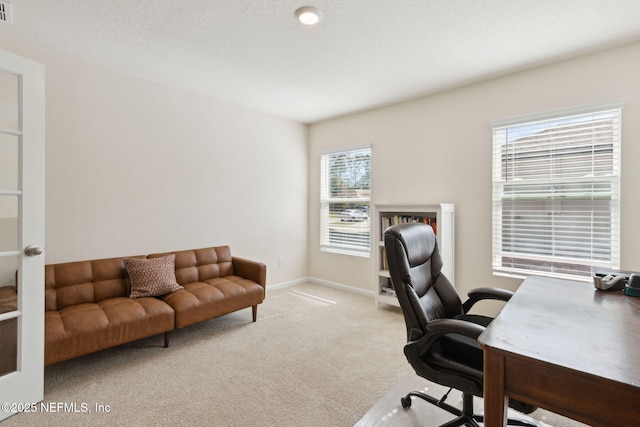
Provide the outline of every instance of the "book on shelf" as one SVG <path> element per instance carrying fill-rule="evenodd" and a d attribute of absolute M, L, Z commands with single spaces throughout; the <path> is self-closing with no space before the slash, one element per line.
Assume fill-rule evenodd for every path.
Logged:
<path fill-rule="evenodd" d="M 431 225 L 433 229 L 435 234 L 437 234 L 437 226 L 436 219 L 431 217 L 419 215 L 405 215 L 395 214 L 397 215 L 381 216 L 381 229 L 383 233 L 387 228 L 397 224 L 408 223 L 423 223 Z"/>
<path fill-rule="evenodd" d="M 386 248 L 383 247 L 381 251 L 381 260 L 380 269 L 384 271 L 388 271 L 388 263 L 386 253 Z"/>

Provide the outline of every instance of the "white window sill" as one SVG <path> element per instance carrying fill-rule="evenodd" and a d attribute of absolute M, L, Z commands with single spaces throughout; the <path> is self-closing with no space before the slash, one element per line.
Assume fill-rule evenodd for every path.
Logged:
<path fill-rule="evenodd" d="M 363 251 L 359 251 L 351 249 L 347 249 L 332 247 L 322 247 L 320 251 L 325 252 L 334 253 L 344 255 L 360 257 L 365 258 L 370 258 L 370 251 L 365 252 Z"/>

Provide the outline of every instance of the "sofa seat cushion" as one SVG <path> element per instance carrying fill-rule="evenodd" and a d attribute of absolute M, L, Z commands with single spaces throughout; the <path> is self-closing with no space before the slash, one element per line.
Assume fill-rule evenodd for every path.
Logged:
<path fill-rule="evenodd" d="M 174 309 L 176 314 L 176 328 L 181 328 L 242 309 L 260 304 L 264 298 L 264 288 L 255 282 L 238 276 L 231 275 L 224 277 L 210 279 L 200 282 L 187 283 L 183 285 L 184 289 L 173 292 L 163 297 L 164 301 Z"/>
<path fill-rule="evenodd" d="M 97 303 L 86 303 L 69 306 L 57 311 L 45 311 L 45 364 L 47 365 L 143 338 L 173 330 L 175 322 L 174 310 L 167 304 L 156 298 L 146 298 L 132 299 L 125 297 L 117 297 L 103 300 Z"/>

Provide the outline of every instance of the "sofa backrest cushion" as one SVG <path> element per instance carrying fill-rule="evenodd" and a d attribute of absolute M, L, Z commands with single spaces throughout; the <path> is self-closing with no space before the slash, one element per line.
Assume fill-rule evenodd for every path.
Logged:
<path fill-rule="evenodd" d="M 148 255 L 149 258 L 161 257 L 171 254 L 175 254 L 175 259 L 176 279 L 180 285 L 196 282 L 200 282 L 211 279 L 228 276 L 234 274 L 231 252 L 229 246 L 214 247 Z"/>
<path fill-rule="evenodd" d="M 128 297 L 129 281 L 126 271 L 123 258 L 112 258 L 95 260 L 45 265 L 45 311 L 51 311 L 60 310 L 69 306 L 85 303 L 96 303 L 105 299 L 117 297 Z M 129 258 L 144 258 L 143 255 Z"/>

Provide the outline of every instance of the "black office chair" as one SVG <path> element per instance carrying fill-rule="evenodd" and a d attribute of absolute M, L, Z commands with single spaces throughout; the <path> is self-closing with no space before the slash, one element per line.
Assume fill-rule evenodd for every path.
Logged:
<path fill-rule="evenodd" d="M 411 397 L 417 397 L 446 410 L 458 417 L 442 426 L 478 426 L 477 422 L 483 422 L 483 416 L 473 414 L 473 396 L 483 396 L 483 352 L 476 340 L 493 318 L 467 313 L 477 301 L 488 299 L 507 301 L 513 293 L 504 289 L 492 288 L 478 288 L 470 291 L 468 300 L 463 303 L 450 282 L 441 271 L 443 264 L 436 237 L 431 226 L 424 224 L 400 224 L 388 228 L 384 234 L 384 241 L 391 279 L 404 316 L 407 330 L 407 343 L 403 350 L 410 364 L 418 375 L 433 382 L 450 388 L 440 400 L 419 391 L 412 391 L 400 400 L 405 409 L 411 406 Z M 463 406 L 461 410 L 444 402 L 452 388 L 463 392 Z M 511 399 L 509 407 L 528 414 L 537 408 Z M 533 426 L 537 425 L 526 421 L 509 419 L 509 425 Z"/>

